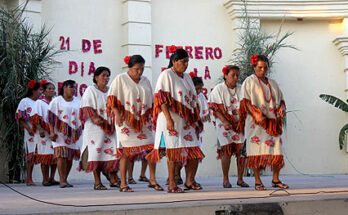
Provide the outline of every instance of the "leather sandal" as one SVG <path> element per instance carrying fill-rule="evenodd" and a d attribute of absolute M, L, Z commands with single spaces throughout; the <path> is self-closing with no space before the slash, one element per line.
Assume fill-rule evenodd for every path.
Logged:
<path fill-rule="evenodd" d="M 132 189 L 128 186 L 123 187 L 121 188 L 120 186 L 120 190 L 119 188 L 120 192 L 134 192 L 133 189 Z"/>
<path fill-rule="evenodd" d="M 120 185 L 120 182 L 114 182 L 109 184 L 111 188 L 112 187 L 118 187 L 119 189 Z"/>
<path fill-rule="evenodd" d="M 53 186 L 61 184 L 57 181 L 53 180 L 48 182 Z"/>
<path fill-rule="evenodd" d="M 137 183 L 133 178 L 129 178 L 128 180 L 128 184 L 137 184 Z"/>
<path fill-rule="evenodd" d="M 243 181 L 242 183 L 238 183 L 237 181 L 237 185 L 244 188 L 249 187 L 249 185 Z"/>
<path fill-rule="evenodd" d="M 223 183 L 223 188 L 232 188 L 232 186 L 229 182 L 227 183 Z"/>
<path fill-rule="evenodd" d="M 140 176 L 138 180 L 139 181 L 145 182 L 149 182 L 149 179 L 145 176 Z"/>
<path fill-rule="evenodd" d="M 282 181 L 274 182 L 272 179 L 272 187 L 277 188 L 277 187 L 283 189 L 287 189 L 290 187 L 288 185 L 281 182 Z"/>
<path fill-rule="evenodd" d="M 183 181 L 181 177 L 179 178 L 175 178 L 175 180 L 176 184 L 181 185 L 179 184 L 183 184 Z"/>
<path fill-rule="evenodd" d="M 189 187 L 187 184 L 185 184 L 183 185 L 187 188 L 184 190 L 199 190 L 204 189 L 200 186 L 196 186 L 193 182 Z"/>
<path fill-rule="evenodd" d="M 202 187 L 200 183 L 198 183 L 195 181 L 192 183 L 196 186 L 198 186 Z"/>
<path fill-rule="evenodd" d="M 107 190 L 107 189 L 104 185 L 100 183 L 101 184 L 95 185 L 94 186 L 94 190 Z"/>
<path fill-rule="evenodd" d="M 171 193 L 184 193 L 185 191 L 180 188 L 176 186 L 176 187 L 171 188 L 169 187 L 168 186 L 168 191 L 166 192 Z"/>
<path fill-rule="evenodd" d="M 266 188 L 262 183 L 260 184 L 255 183 L 255 190 L 261 191 L 264 190 L 268 190 Z"/>
<path fill-rule="evenodd" d="M 148 187 L 151 188 L 155 189 L 157 191 L 163 191 L 164 190 L 160 185 L 156 183 L 157 184 L 149 184 Z"/>
<path fill-rule="evenodd" d="M 51 186 L 52 184 L 50 182 L 46 181 L 47 182 L 42 182 L 42 185 L 45 186 Z"/>

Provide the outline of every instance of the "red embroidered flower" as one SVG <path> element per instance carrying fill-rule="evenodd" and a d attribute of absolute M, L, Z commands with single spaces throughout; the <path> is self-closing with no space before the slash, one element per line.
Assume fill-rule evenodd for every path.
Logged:
<path fill-rule="evenodd" d="M 221 127 L 222 129 L 223 124 L 221 123 L 218 125 L 220 129 Z"/>
<path fill-rule="evenodd" d="M 223 134 L 223 136 L 227 137 L 228 136 L 228 132 L 225 131 L 221 134 Z"/>
<path fill-rule="evenodd" d="M 36 81 L 35 80 L 31 80 L 30 82 L 29 80 L 28 87 L 31 89 L 33 89 L 36 83 Z"/>
<path fill-rule="evenodd" d="M 73 120 L 72 123 L 74 125 L 76 125 L 77 124 L 75 120 Z"/>
<path fill-rule="evenodd" d="M 190 128 L 190 126 L 189 125 L 185 125 L 184 128 L 184 130 L 189 130 Z"/>
<path fill-rule="evenodd" d="M 124 59 L 125 64 L 127 64 L 128 66 L 131 56 L 126 56 Z"/>
<path fill-rule="evenodd" d="M 192 141 L 193 139 L 193 137 L 189 134 L 188 134 L 183 137 L 186 141 Z"/>
<path fill-rule="evenodd" d="M 255 129 L 255 125 L 253 124 L 252 123 L 251 128 Z"/>
<path fill-rule="evenodd" d="M 258 144 L 260 141 L 259 137 L 255 136 L 254 135 L 251 139 L 253 143 L 254 143 Z"/>
<path fill-rule="evenodd" d="M 238 115 L 239 109 L 234 109 L 232 112 L 233 115 Z"/>
<path fill-rule="evenodd" d="M 67 139 L 66 138 L 65 143 L 69 145 L 70 143 L 71 145 L 71 140 L 69 139 Z"/>
<path fill-rule="evenodd" d="M 177 48 L 175 47 L 177 46 L 173 45 L 169 47 L 168 46 L 169 53 L 171 53 L 175 52 Z"/>
<path fill-rule="evenodd" d="M 99 110 L 100 114 L 103 114 L 104 112 L 104 111 L 101 107 Z"/>
<path fill-rule="evenodd" d="M 101 148 L 96 148 L 96 150 L 99 154 L 101 152 Z"/>
<path fill-rule="evenodd" d="M 186 102 L 189 103 L 189 98 L 186 94 L 185 97 L 184 97 Z"/>
<path fill-rule="evenodd" d="M 239 135 L 236 134 L 232 136 L 232 140 L 235 141 L 239 140 L 240 139 Z"/>
<path fill-rule="evenodd" d="M 173 131 L 169 131 L 170 136 L 178 136 L 178 132 L 175 130 L 171 130 Z"/>
<path fill-rule="evenodd" d="M 31 113 L 32 109 L 33 108 L 29 107 L 27 108 L 27 112 Z"/>
<path fill-rule="evenodd" d="M 254 67 L 257 63 L 258 55 L 252 55 L 254 56 L 250 56 L 251 62 L 251 63 Z"/>
<path fill-rule="evenodd" d="M 130 105 L 130 102 L 128 101 L 126 101 L 126 105 Z"/>
<path fill-rule="evenodd" d="M 233 103 L 231 104 L 237 104 L 238 102 L 238 100 L 234 98 L 231 102 Z"/>
<path fill-rule="evenodd" d="M 107 149 L 105 149 L 104 152 L 106 154 L 113 154 L 113 149 L 111 148 Z"/>
<path fill-rule="evenodd" d="M 141 140 L 143 139 L 146 139 L 148 137 L 144 134 L 140 134 L 136 137 Z"/>
<path fill-rule="evenodd" d="M 46 145 L 46 141 L 42 140 L 41 143 L 42 145 Z"/>
<path fill-rule="evenodd" d="M 69 116 L 65 115 L 64 114 L 63 119 L 68 119 L 68 117 Z"/>
<path fill-rule="evenodd" d="M 51 144 L 50 148 L 53 149 L 53 146 Z"/>
<path fill-rule="evenodd" d="M 273 113 L 275 113 L 275 109 L 273 108 L 269 108 L 269 111 Z"/>
<path fill-rule="evenodd" d="M 272 139 L 270 139 L 266 141 L 265 144 L 271 147 L 272 147 L 276 144 L 275 143 Z"/>
<path fill-rule="evenodd" d="M 144 110 L 146 109 L 146 105 L 144 104 L 143 103 L 141 107 L 143 111 Z"/>
<path fill-rule="evenodd" d="M 32 142 L 33 142 L 33 138 L 31 138 L 27 141 Z"/>
<path fill-rule="evenodd" d="M 130 132 L 128 128 L 124 128 L 120 130 L 122 131 L 121 132 L 127 135 L 130 133 Z"/>
<path fill-rule="evenodd" d="M 261 109 L 266 110 L 266 106 L 262 105 L 264 106 L 261 106 Z"/>
<path fill-rule="evenodd" d="M 105 141 L 104 139 L 104 143 L 108 144 L 112 142 L 110 139 L 106 139 Z"/>
<path fill-rule="evenodd" d="M 196 100 L 196 96 L 194 94 L 192 97 L 192 100 Z"/>
<path fill-rule="evenodd" d="M 47 83 L 47 80 L 42 80 L 41 79 L 40 84 L 41 87 Z"/>
<path fill-rule="evenodd" d="M 91 140 L 91 144 L 95 144 L 95 141 L 93 140 Z"/>
<path fill-rule="evenodd" d="M 75 112 L 72 112 L 72 116 L 76 115 L 75 114 Z"/>
<path fill-rule="evenodd" d="M 222 73 L 225 75 L 229 73 L 228 72 L 230 67 L 227 65 L 222 69 Z"/>
<path fill-rule="evenodd" d="M 194 105 L 192 101 L 191 100 L 190 105 L 193 109 Z"/>
<path fill-rule="evenodd" d="M 207 109 L 205 110 L 203 110 L 203 114 L 209 113 L 207 112 L 210 110 Z"/>
<path fill-rule="evenodd" d="M 182 94 L 182 91 L 179 90 L 178 93 L 181 97 Z"/>
<path fill-rule="evenodd" d="M 58 113 L 61 114 L 62 114 L 63 111 L 62 110 L 58 110 Z"/>
<path fill-rule="evenodd" d="M 135 106 L 133 104 L 131 108 L 133 111 L 135 110 Z"/>
<path fill-rule="evenodd" d="M 140 100 L 142 99 L 138 98 L 137 97 L 136 102 L 140 103 L 142 101 Z"/>
<path fill-rule="evenodd" d="M 228 110 L 231 110 L 231 106 L 226 106 L 227 111 Z"/>
<path fill-rule="evenodd" d="M 136 115 L 139 116 L 141 116 L 141 111 L 137 111 Z"/>

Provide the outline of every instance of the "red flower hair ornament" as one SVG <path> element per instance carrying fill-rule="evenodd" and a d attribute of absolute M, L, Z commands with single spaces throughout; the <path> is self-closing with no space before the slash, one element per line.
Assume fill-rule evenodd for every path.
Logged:
<path fill-rule="evenodd" d="M 127 64 L 128 66 L 131 56 L 126 56 L 124 59 L 125 64 Z"/>
<path fill-rule="evenodd" d="M 226 75 L 228 74 L 230 66 L 226 65 L 222 70 L 223 74 Z"/>
<path fill-rule="evenodd" d="M 195 72 L 190 72 L 189 74 L 192 80 L 195 76 L 196 78 Z"/>
<path fill-rule="evenodd" d="M 259 55 L 254 55 L 250 57 L 251 61 L 251 64 L 254 66 L 257 64 L 258 56 Z"/>
<path fill-rule="evenodd" d="M 169 52 L 170 53 L 174 53 L 177 49 L 175 45 L 173 45 L 168 48 Z"/>
<path fill-rule="evenodd" d="M 36 81 L 35 80 L 31 80 L 30 82 L 29 80 L 28 87 L 31 89 L 33 89 L 36 83 Z"/>
<path fill-rule="evenodd" d="M 41 87 L 47 83 L 47 80 L 41 80 L 40 83 L 40 87 Z"/>

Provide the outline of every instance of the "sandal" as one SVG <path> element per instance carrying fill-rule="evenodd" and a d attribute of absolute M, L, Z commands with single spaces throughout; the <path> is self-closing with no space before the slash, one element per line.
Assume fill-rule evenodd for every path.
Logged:
<path fill-rule="evenodd" d="M 200 183 L 198 183 L 195 181 L 192 183 L 196 186 L 202 187 Z"/>
<path fill-rule="evenodd" d="M 59 184 L 60 189 L 61 188 L 65 188 L 68 187 L 68 184 L 66 183 L 63 183 Z"/>
<path fill-rule="evenodd" d="M 45 186 L 51 186 L 52 184 L 50 182 L 46 181 L 47 182 L 42 182 L 42 185 Z"/>
<path fill-rule="evenodd" d="M 75 187 L 71 184 L 67 183 L 67 186 L 65 187 Z"/>
<path fill-rule="evenodd" d="M 111 187 L 115 187 L 119 188 L 120 186 L 120 182 L 114 182 L 109 184 L 110 186 Z"/>
<path fill-rule="evenodd" d="M 180 188 L 176 186 L 177 187 L 172 188 L 168 187 L 168 191 L 166 192 L 171 193 L 184 193 L 185 191 Z"/>
<path fill-rule="evenodd" d="M 95 185 L 94 186 L 94 190 L 107 190 L 107 189 L 104 185 L 100 183 L 101 184 Z"/>
<path fill-rule="evenodd" d="M 232 185 L 228 182 L 229 183 L 224 184 L 226 183 L 223 183 L 223 188 L 232 188 Z"/>
<path fill-rule="evenodd" d="M 249 185 L 243 181 L 242 183 L 238 183 L 237 181 L 237 185 L 244 188 L 249 187 Z"/>
<path fill-rule="evenodd" d="M 137 184 L 137 183 L 133 178 L 129 178 L 128 180 L 128 184 Z"/>
<path fill-rule="evenodd" d="M 281 182 L 282 181 L 274 182 L 272 179 L 272 187 L 277 188 L 277 187 L 283 189 L 287 189 L 290 187 L 288 185 Z"/>
<path fill-rule="evenodd" d="M 48 182 L 52 185 L 52 186 L 61 184 L 57 181 L 53 180 Z"/>
<path fill-rule="evenodd" d="M 183 182 L 182 178 L 176 178 L 175 180 L 176 184 L 180 185 L 184 183 Z"/>
<path fill-rule="evenodd" d="M 36 186 L 36 184 L 32 181 L 28 181 L 30 182 L 26 182 L 26 186 Z"/>
<path fill-rule="evenodd" d="M 266 188 L 262 183 L 260 184 L 255 183 L 255 190 L 261 191 L 264 190 L 268 190 Z"/>
<path fill-rule="evenodd" d="M 187 188 L 184 190 L 199 190 L 204 189 L 200 186 L 196 186 L 193 182 L 189 187 L 187 184 L 185 184 L 183 185 Z"/>
<path fill-rule="evenodd" d="M 163 191 L 164 190 L 160 185 L 156 183 L 157 184 L 149 184 L 148 187 L 151 188 L 155 189 L 157 191 Z"/>
<path fill-rule="evenodd" d="M 149 182 L 149 179 L 145 176 L 140 176 L 138 180 L 139 181 L 145 182 Z"/>
<path fill-rule="evenodd" d="M 120 192 L 135 192 L 128 186 L 126 186 L 122 188 L 120 186 L 120 190 L 119 188 Z"/>

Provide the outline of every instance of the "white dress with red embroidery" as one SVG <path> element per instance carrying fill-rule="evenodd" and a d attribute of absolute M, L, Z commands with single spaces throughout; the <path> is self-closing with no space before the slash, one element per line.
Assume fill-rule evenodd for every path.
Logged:
<path fill-rule="evenodd" d="M 259 80 L 256 75 L 250 75 L 244 82 L 242 87 L 241 116 L 241 121 L 240 125 L 242 130 L 244 127 L 246 142 L 246 150 L 248 158 L 248 162 L 247 164 L 249 168 L 265 168 L 271 166 L 277 166 L 281 168 L 285 165 L 284 164 L 281 145 L 282 145 L 282 139 L 281 139 L 283 119 L 278 112 L 283 111 L 285 114 L 285 104 L 282 93 L 278 85 L 274 80 L 268 79 L 268 85 Z M 261 114 L 267 119 L 262 123 L 256 123 L 253 116 L 257 112 Z M 247 105 L 250 105 L 251 111 L 248 110 Z"/>
<path fill-rule="evenodd" d="M 30 118 L 30 114 L 35 103 L 35 101 L 27 97 L 21 100 L 17 108 L 15 116 L 18 122 L 19 118 L 20 119 L 26 122 L 27 125 L 31 128 L 32 128 L 31 124 L 29 120 Z M 26 155 L 26 161 L 29 162 L 33 162 L 35 161 L 35 157 L 36 143 L 34 140 L 34 136 L 32 136 L 28 133 L 26 129 L 24 129 L 24 144 Z"/>
<path fill-rule="evenodd" d="M 239 151 L 243 144 L 244 136 L 238 131 L 238 127 L 239 117 L 238 118 L 239 110 L 239 104 L 241 96 L 241 86 L 237 84 L 237 86 L 233 89 L 228 88 L 224 82 L 217 85 L 210 94 L 208 103 L 213 113 L 218 140 L 217 149 L 218 156 L 218 160 L 222 155 L 229 156 L 239 153 Z M 220 119 L 216 115 L 217 111 L 221 114 L 231 123 L 232 127 L 233 128 L 229 130 L 225 130 L 224 126 Z"/>
<path fill-rule="evenodd" d="M 197 102 L 199 107 L 199 114 L 201 119 L 203 123 L 206 122 L 210 122 L 210 115 L 209 108 L 206 97 L 205 96 L 203 93 L 199 93 L 197 97 L 198 98 Z M 202 133 L 203 132 L 199 133 L 199 140 L 198 138 L 200 149 L 202 146 L 202 142 L 203 144 L 202 137 Z"/>
<path fill-rule="evenodd" d="M 96 85 L 88 87 L 85 91 L 81 99 L 80 112 L 79 114 L 81 122 L 84 126 L 83 139 L 83 145 L 81 148 L 81 153 L 85 151 L 86 147 L 88 150 L 88 158 L 87 165 L 84 170 L 87 172 L 91 172 L 97 170 L 105 172 L 112 172 L 117 170 L 117 161 L 115 156 L 116 152 L 116 141 L 115 128 L 111 118 L 107 116 L 106 106 L 107 102 L 107 92 L 103 92 L 98 89 Z M 97 125 L 93 123 L 92 118 L 94 117 L 99 118 L 104 123 L 101 125 Z"/>
<path fill-rule="evenodd" d="M 54 148 L 54 154 L 55 158 L 67 158 L 70 160 L 78 160 L 80 156 L 80 137 L 82 134 L 82 126 L 79 117 L 80 100 L 74 96 L 72 101 L 67 102 L 62 96 L 57 96 L 59 97 L 54 98 L 49 105 L 48 112 L 48 120 L 50 124 L 54 127 L 55 132 L 58 136 L 55 142 L 51 142 Z"/>
<path fill-rule="evenodd" d="M 35 133 L 34 139 L 37 145 L 37 157 L 36 159 L 37 163 L 40 163 L 48 165 L 53 164 L 56 162 L 53 156 L 54 154 L 53 145 L 52 147 L 52 142 L 49 138 L 48 110 L 49 102 L 45 97 L 44 97 L 40 97 L 35 103 L 33 107 L 32 111 L 30 115 L 30 121 L 32 125 L 33 129 Z M 39 129 L 37 127 L 38 123 L 43 130 L 44 128 L 44 132 L 45 136 L 41 137 L 39 133 Z"/>
<path fill-rule="evenodd" d="M 151 125 L 153 101 L 152 88 L 149 80 L 143 75 L 138 83 L 134 82 L 128 74 L 129 73 L 122 73 L 114 79 L 110 87 L 108 95 L 108 110 L 111 114 L 111 109 L 115 108 L 123 114 L 125 119 L 121 127 L 115 124 L 117 139 L 117 157 L 127 156 L 130 160 L 142 160 L 153 148 L 154 143 L 153 138 L 152 125 Z"/>
<path fill-rule="evenodd" d="M 188 74 L 183 73 L 183 78 L 179 77 L 172 69 L 167 69 L 160 74 L 156 86 L 154 102 L 153 125 L 156 131 L 155 140 L 155 149 L 151 152 L 147 158 L 153 162 L 159 161 L 163 155 L 159 149 L 163 147 L 161 141 L 165 146 L 165 153 L 169 161 L 182 161 L 184 162 L 189 159 L 203 159 L 204 155 L 199 146 L 197 124 L 200 119 L 197 103 L 197 97 L 195 88 L 191 78 Z M 172 131 L 167 130 L 167 121 L 161 109 L 161 104 L 166 104 L 170 114 L 174 122 L 174 130 Z"/>

